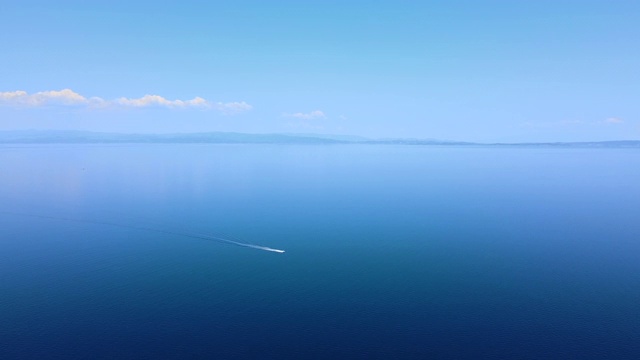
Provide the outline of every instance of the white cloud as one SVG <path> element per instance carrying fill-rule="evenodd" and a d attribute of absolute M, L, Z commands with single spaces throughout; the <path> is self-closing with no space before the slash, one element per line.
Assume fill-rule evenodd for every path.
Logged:
<path fill-rule="evenodd" d="M 198 107 L 208 107 L 210 106 L 209 102 L 204 99 L 199 97 L 189 100 L 170 100 L 158 95 L 145 95 L 140 98 L 126 98 L 124 97 L 114 100 L 114 104 L 133 107 L 162 107 L 175 108 Z"/>
<path fill-rule="evenodd" d="M 614 117 L 610 117 L 605 120 L 606 123 L 613 124 L 619 124 L 624 122 L 624 120 L 619 118 Z"/>
<path fill-rule="evenodd" d="M 301 113 L 301 112 L 290 114 L 284 114 L 284 116 L 304 120 L 309 120 L 322 118 L 326 118 L 326 116 L 323 111 L 317 110 L 315 110 L 308 113 Z"/>
<path fill-rule="evenodd" d="M 21 107 L 36 107 L 52 105 L 67 106 L 83 106 L 93 108 L 105 108 L 109 107 L 132 108 L 160 107 L 171 108 L 190 108 L 213 109 L 217 110 L 226 114 L 233 114 L 245 111 L 251 110 L 253 107 L 245 102 L 216 103 L 212 103 L 201 97 L 196 97 L 190 100 L 170 100 L 158 95 L 145 95 L 139 98 L 129 98 L 123 97 L 113 100 L 107 100 L 97 97 L 87 98 L 69 89 L 64 89 L 59 91 L 46 91 L 29 94 L 24 91 L 0 92 L 0 105 L 5 105 Z"/>
<path fill-rule="evenodd" d="M 29 94 L 24 91 L 0 92 L 0 103 L 22 106 L 40 106 L 57 104 L 64 105 L 79 105 L 89 103 L 89 99 L 69 89 L 65 89 L 58 91 L 46 91 Z"/>
<path fill-rule="evenodd" d="M 222 112 L 228 114 L 233 114 L 251 110 L 253 107 L 249 104 L 243 101 L 244 102 L 236 102 L 222 103 L 220 102 L 213 104 L 213 107 Z"/>

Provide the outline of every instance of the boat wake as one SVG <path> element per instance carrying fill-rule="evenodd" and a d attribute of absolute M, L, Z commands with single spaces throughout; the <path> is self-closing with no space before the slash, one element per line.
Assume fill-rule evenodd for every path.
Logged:
<path fill-rule="evenodd" d="M 283 250 L 252 244 L 229 239 L 230 236 L 221 237 L 219 236 L 214 236 L 203 234 L 184 234 L 182 235 L 203 239 L 208 239 L 226 243 L 243 247 L 246 247 L 266 251 L 279 253 L 283 253 L 286 251 Z"/>
<path fill-rule="evenodd" d="M 231 240 L 232 237 L 226 235 L 222 236 L 205 234 L 197 234 L 151 227 L 140 225 L 131 225 L 119 223 L 103 221 L 72 218 L 55 216 L 20 213 L 4 211 L 0 211 L 0 213 L 18 216 L 22 216 L 72 222 L 93 224 L 148 231 L 197 239 L 208 240 L 244 247 L 278 253 L 283 253 L 286 251 L 263 246 L 242 242 L 234 238 Z"/>

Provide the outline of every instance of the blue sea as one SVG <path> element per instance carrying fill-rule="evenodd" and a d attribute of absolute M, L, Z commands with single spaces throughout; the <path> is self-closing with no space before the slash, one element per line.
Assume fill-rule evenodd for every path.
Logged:
<path fill-rule="evenodd" d="M 25 145 L 0 147 L 0 359 L 594 359 L 640 359 L 640 153 L 637 149 L 456 147 L 383 145 L 230 145 L 150 144 L 142 145 Z M 195 233 L 284 250 L 278 253 L 196 237 Z"/>

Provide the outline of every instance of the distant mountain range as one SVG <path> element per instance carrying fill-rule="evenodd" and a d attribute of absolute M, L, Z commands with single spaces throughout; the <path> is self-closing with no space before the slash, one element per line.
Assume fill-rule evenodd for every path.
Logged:
<path fill-rule="evenodd" d="M 282 134 L 257 134 L 226 132 L 187 133 L 163 134 L 132 134 L 79 131 L 35 130 L 20 130 L 18 131 L 0 131 L 0 144 L 97 144 L 152 143 L 200 143 L 223 144 L 378 144 L 401 145 L 452 145 L 465 146 L 530 147 L 534 146 L 557 147 L 617 147 L 640 148 L 640 141 L 636 140 L 590 142 L 493 143 L 481 143 L 427 139 L 414 139 L 396 138 L 374 139 L 357 136 L 343 135 L 303 134 L 288 133 Z"/>

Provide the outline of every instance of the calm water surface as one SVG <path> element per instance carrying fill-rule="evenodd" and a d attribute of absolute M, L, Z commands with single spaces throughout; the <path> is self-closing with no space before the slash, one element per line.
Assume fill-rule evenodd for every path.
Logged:
<path fill-rule="evenodd" d="M 328 359 L 599 358 L 640 359 L 640 151 L 632 149 L 581 149 L 388 146 L 182 145 L 52 145 L 0 147 L 0 359 L 111 358 Z M 180 233 L 228 234 L 242 241 L 287 250 L 281 254 L 126 226 L 140 226 Z M 122 224 L 115 227 L 90 221 Z"/>

